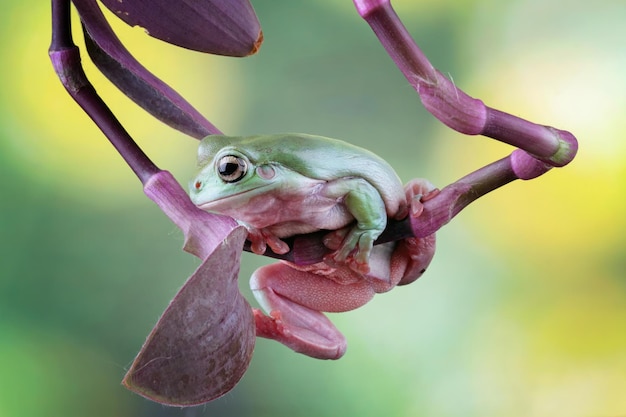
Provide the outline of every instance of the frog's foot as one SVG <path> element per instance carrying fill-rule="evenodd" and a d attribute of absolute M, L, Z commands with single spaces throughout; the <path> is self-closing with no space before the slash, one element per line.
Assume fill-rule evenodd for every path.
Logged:
<path fill-rule="evenodd" d="M 406 285 L 413 282 L 424 274 L 434 255 L 436 247 L 436 240 L 435 233 L 431 235 L 423 238 L 407 238 L 399 241 L 393 253 L 391 261 L 391 273 L 392 279 L 399 285 Z"/>
<path fill-rule="evenodd" d="M 439 194 L 440 190 L 427 180 L 423 179 L 412 179 L 404 186 L 407 202 L 409 205 L 409 215 L 415 218 L 420 216 L 423 210 L 423 203 L 431 199 Z"/>
<path fill-rule="evenodd" d="M 287 243 L 286 243 L 275 235 L 265 229 L 258 229 L 246 226 L 249 232 L 247 238 L 251 243 L 251 249 L 253 253 L 260 255 L 265 254 L 268 245 L 272 251 L 277 254 L 284 254 L 289 252 L 290 248 Z"/>
<path fill-rule="evenodd" d="M 283 338 L 288 338 L 289 330 L 286 330 L 282 320 L 282 314 L 278 311 L 273 311 L 269 316 L 264 314 L 260 309 L 252 308 L 255 321 L 256 329 L 256 336 L 276 340 Z"/>
<path fill-rule="evenodd" d="M 405 285 L 413 282 L 423 274 L 433 258 L 435 251 L 436 241 L 435 234 L 421 238 L 407 238 L 399 241 L 392 255 L 391 264 L 391 280 L 399 285 Z M 424 203 L 439 194 L 440 190 L 438 189 L 428 181 L 423 179 L 413 179 L 404 186 L 406 196 L 409 207 L 409 215 L 415 218 L 420 216 L 424 209 Z"/>
<path fill-rule="evenodd" d="M 370 283 L 362 279 L 354 281 L 343 280 L 341 276 L 336 280 L 332 277 L 316 274 L 314 269 L 307 271 L 292 268 L 289 263 L 276 263 L 259 268 L 254 272 L 250 280 L 250 287 L 258 303 L 269 316 L 264 315 L 258 309 L 254 312 L 258 336 L 276 340 L 297 352 L 316 358 L 337 359 L 345 353 L 346 343 L 344 336 L 321 311 L 334 312 L 350 311 L 367 303 L 375 295 Z"/>
<path fill-rule="evenodd" d="M 374 241 L 381 231 L 369 229 L 365 230 L 355 226 L 340 229 L 332 232 L 325 236 L 323 241 L 326 247 L 335 251 L 326 257 L 325 261 L 334 266 L 347 266 L 352 270 L 360 274 L 366 274 L 370 272 L 369 260 Z"/>
<path fill-rule="evenodd" d="M 282 312 L 278 310 L 271 311 L 269 316 L 258 309 L 253 309 L 256 327 L 256 336 L 275 340 L 295 351 L 319 359 L 339 359 L 346 351 L 346 342 L 345 338 L 322 313 L 307 309 L 306 315 L 310 315 L 311 322 L 296 324 L 284 319 Z M 298 314 L 303 314 L 302 310 Z"/>

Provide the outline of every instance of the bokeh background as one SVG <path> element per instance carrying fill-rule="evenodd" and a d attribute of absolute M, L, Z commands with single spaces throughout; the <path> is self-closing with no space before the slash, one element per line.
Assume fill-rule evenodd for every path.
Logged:
<path fill-rule="evenodd" d="M 515 183 L 476 202 L 440 232 L 438 252 L 428 273 L 414 284 L 380 295 L 364 308 L 331 317 L 349 340 L 348 354 L 337 362 L 320 361 L 301 356 L 271 341 L 259 340 L 249 372 L 231 393 L 208 405 L 187 409 L 162 407 L 128 392 L 119 382 L 167 302 L 197 265 L 197 260 L 181 251 L 182 235 L 142 192 L 140 184 L 103 137 L 60 86 L 46 56 L 50 30 L 49 1 L 2 2 L 0 93 L 0 417 L 61 416 L 403 416 L 616 417 L 626 415 L 626 81 L 626 4 L 621 0 L 539 0 L 395 1 L 398 12 L 434 64 L 465 91 L 492 106 L 535 121 L 572 131 L 580 140 L 580 153 L 571 165 L 533 181 Z M 466 137 L 445 128 L 425 112 L 417 97 L 347 0 L 254 2 L 266 37 L 259 54 L 246 59 L 211 57 L 167 45 L 111 19 L 121 38 L 146 66 L 184 95 L 221 129 L 231 135 L 296 131 L 337 137 L 371 149 L 392 163 L 403 180 L 426 176 L 441 187 L 512 150 L 483 137 Z M 196 142 L 152 119 L 113 88 L 93 68 L 84 55 L 88 75 L 127 128 L 159 166 L 169 169 L 185 185 L 194 172 Z M 266 259 L 245 254 L 241 274 L 241 288 L 247 296 L 247 276 Z"/>

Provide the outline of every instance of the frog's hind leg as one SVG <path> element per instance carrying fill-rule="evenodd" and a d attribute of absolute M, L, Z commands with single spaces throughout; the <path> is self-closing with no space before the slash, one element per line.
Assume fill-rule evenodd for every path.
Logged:
<path fill-rule="evenodd" d="M 338 359 L 346 352 L 346 341 L 344 336 L 321 311 L 334 312 L 349 311 L 366 303 L 373 297 L 374 292 L 369 284 L 362 280 L 344 284 L 336 282 L 332 278 L 306 271 L 296 270 L 284 263 L 277 263 L 260 268 L 252 275 L 250 285 L 256 299 L 269 316 L 264 314 L 260 310 L 254 309 L 257 332 L 257 336 L 276 340 L 297 352 L 321 359 Z"/>

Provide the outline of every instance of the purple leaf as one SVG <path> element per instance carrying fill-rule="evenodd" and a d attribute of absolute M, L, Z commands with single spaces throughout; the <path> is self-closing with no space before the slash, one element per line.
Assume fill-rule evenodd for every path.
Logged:
<path fill-rule="evenodd" d="M 183 406 L 195 405 L 213 400 L 231 390 L 244 374 L 251 360 L 256 336 L 256 330 L 251 307 L 239 292 L 237 280 L 243 243 L 248 232 L 231 218 L 207 213 L 193 205 L 184 191 L 168 171 L 161 171 L 148 179 L 143 190 L 185 234 L 185 250 L 203 259 L 202 263 L 176 295 L 150 334 L 122 382 L 129 389 L 152 400 L 165 404 Z"/>
<path fill-rule="evenodd" d="M 150 334 L 123 381 L 126 387 L 152 400 L 165 404 L 181 406 L 195 405 L 213 400 L 231 390 L 247 370 L 252 355 L 255 342 L 255 326 L 251 308 L 239 292 L 237 282 L 241 249 L 247 231 L 238 228 L 200 266 L 174 298 Z"/>
<path fill-rule="evenodd" d="M 183 0 L 179 1 L 157 0 L 101 0 L 103 4 L 129 25 L 142 27 L 152 36 L 169 43 L 193 50 L 214 54 L 232 56 L 245 56 L 253 54 L 258 50 L 262 41 L 262 34 L 259 22 L 251 4 L 246 0 Z"/>
<path fill-rule="evenodd" d="M 80 15 L 84 27 L 87 49 L 96 66 L 123 92 L 139 105 L 155 117 L 174 128 L 195 138 L 202 138 L 210 134 L 221 133 L 180 95 L 136 61 L 115 35 L 102 13 L 95 0 L 73 0 Z"/>

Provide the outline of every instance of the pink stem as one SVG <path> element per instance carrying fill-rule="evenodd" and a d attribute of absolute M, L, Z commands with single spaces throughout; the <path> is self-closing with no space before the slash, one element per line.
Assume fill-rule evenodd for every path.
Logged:
<path fill-rule="evenodd" d="M 55 70 L 64 86 L 70 95 L 81 107 L 102 131 L 142 182 L 143 184 L 153 175 L 161 171 L 138 146 L 97 93 L 85 75 L 81 63 L 80 52 L 73 42 L 71 34 L 70 5 L 70 0 L 52 0 L 52 41 L 49 50 L 49 55 Z"/>
<path fill-rule="evenodd" d="M 481 134 L 509 144 L 524 150 L 538 159 L 554 167 L 564 166 L 574 158 L 578 147 L 576 139 L 571 133 L 546 126 L 539 125 L 486 106 L 482 101 L 472 98 L 459 89 L 447 78 L 434 68 L 414 41 L 392 7 L 389 0 L 353 0 L 358 12 L 370 26 L 394 62 L 418 93 L 426 109 L 446 125 L 464 134 L 475 135 Z"/>

